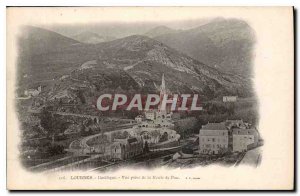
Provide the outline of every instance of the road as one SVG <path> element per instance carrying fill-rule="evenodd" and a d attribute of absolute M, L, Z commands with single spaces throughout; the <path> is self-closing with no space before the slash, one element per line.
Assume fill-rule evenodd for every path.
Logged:
<path fill-rule="evenodd" d="M 89 171 L 113 171 L 120 168 L 154 168 L 165 165 L 166 163 L 167 162 L 163 159 L 166 157 L 172 157 L 172 155 L 176 153 L 180 149 L 170 149 L 172 150 L 168 150 L 156 152 L 149 152 L 151 153 L 143 156 L 132 157 L 134 158 L 132 158 L 127 160 L 123 160 L 115 162 L 110 162 L 109 164 L 103 165 L 103 166 L 90 169 Z"/>
<path fill-rule="evenodd" d="M 257 147 L 257 148 L 247 151 L 245 155 L 239 164 L 240 165 L 248 165 L 256 167 L 260 164 L 261 160 L 261 157 L 262 151 L 261 147 Z"/>

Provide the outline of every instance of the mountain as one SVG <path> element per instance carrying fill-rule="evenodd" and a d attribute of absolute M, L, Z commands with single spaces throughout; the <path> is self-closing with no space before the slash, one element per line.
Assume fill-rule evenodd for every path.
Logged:
<path fill-rule="evenodd" d="M 99 34 L 91 32 L 84 32 L 74 36 L 73 38 L 78 41 L 83 43 L 94 44 L 100 43 L 103 42 L 111 41 L 115 39 L 117 39 L 111 36 L 100 36 Z"/>
<path fill-rule="evenodd" d="M 145 36 L 135 35 L 107 42 L 95 44 L 88 44 L 80 43 L 71 39 L 66 39 L 61 35 L 48 31 L 41 42 L 45 43 L 39 51 L 31 50 L 27 53 L 20 56 L 18 63 L 19 86 L 25 89 L 42 85 L 46 86 L 45 96 L 49 99 L 65 96 L 72 99 L 79 98 L 87 103 L 94 101 L 95 97 L 106 92 L 143 93 L 157 92 L 157 88 L 161 82 L 162 75 L 164 72 L 167 88 L 174 93 L 199 93 L 205 98 L 211 98 L 229 94 L 243 96 L 247 96 L 251 95 L 251 86 L 249 80 L 233 74 L 225 74 L 170 47 L 158 41 Z M 40 39 L 32 39 L 30 45 L 39 45 Z M 20 45 L 23 50 L 29 46 L 24 43 Z M 59 44 L 60 39 L 65 41 Z M 35 35 L 30 35 L 30 37 L 35 37 Z M 54 47 L 49 49 L 49 45 Z M 37 31 L 30 31 L 34 33 Z"/>
<path fill-rule="evenodd" d="M 221 19 L 219 18 L 204 25 L 199 26 L 199 27 L 170 34 L 162 34 L 153 38 L 171 47 L 188 55 L 193 58 L 219 70 L 224 72 L 237 74 L 248 77 L 252 74 L 252 54 L 253 46 L 255 42 L 254 33 L 250 26 L 244 21 L 233 19 Z"/>
<path fill-rule="evenodd" d="M 162 35 L 173 33 L 177 32 L 178 31 L 165 26 L 160 26 L 156 27 L 150 30 L 147 33 L 143 34 L 151 38 L 156 37 Z"/>
<path fill-rule="evenodd" d="M 210 98 L 230 94 L 245 96 L 249 95 L 251 90 L 248 81 L 241 77 L 220 72 L 215 69 L 210 67 L 159 42 L 146 36 L 136 35 L 108 42 L 97 44 L 95 49 L 97 54 L 97 58 L 86 62 L 79 66 L 61 82 L 57 82 L 58 89 L 86 89 L 85 93 L 86 97 L 99 93 L 108 92 L 123 92 L 128 93 L 130 90 L 135 92 L 144 93 L 157 92 L 157 88 L 160 84 L 162 75 L 164 72 L 167 88 L 173 93 L 199 93 L 205 98 Z"/>
<path fill-rule="evenodd" d="M 51 83 L 61 74 L 69 73 L 73 68 L 89 59 L 94 55 L 97 54 L 93 52 L 93 48 L 89 45 L 81 43 L 75 40 L 49 30 L 31 26 L 26 26 L 21 33 L 22 33 L 18 41 L 19 49 L 18 70 L 18 82 L 21 89 L 34 88 L 40 85 Z"/>
<path fill-rule="evenodd" d="M 79 44 L 79 42 L 75 40 L 52 31 L 51 31 L 37 27 L 29 26 L 25 26 L 23 29 L 21 38 L 19 39 L 19 43 L 21 46 L 21 55 L 35 55 L 43 53 L 48 53 L 52 51 L 64 50 L 67 47 L 73 46 L 77 44 Z"/>

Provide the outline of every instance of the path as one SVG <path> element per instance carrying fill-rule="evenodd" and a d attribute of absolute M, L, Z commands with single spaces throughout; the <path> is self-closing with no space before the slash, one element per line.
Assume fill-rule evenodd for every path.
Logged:
<path fill-rule="evenodd" d="M 245 155 L 239 164 L 240 165 L 248 165 L 256 167 L 260 164 L 262 151 L 261 147 L 257 147 L 257 148 L 247 151 Z"/>

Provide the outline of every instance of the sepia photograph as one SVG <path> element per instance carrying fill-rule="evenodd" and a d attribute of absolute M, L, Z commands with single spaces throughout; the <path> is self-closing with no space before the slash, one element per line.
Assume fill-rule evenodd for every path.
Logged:
<path fill-rule="evenodd" d="M 293 88 L 293 7 L 92 7 L 8 7 L 7 12 L 7 127 L 7 145 L 8 189 L 59 189 L 106 189 L 111 190 L 116 184 L 121 185 L 115 189 L 161 190 L 188 189 L 192 190 L 245 189 L 293 189 L 293 183 L 294 99 Z M 27 182 L 16 180 L 18 176 L 33 179 Z M 257 14 L 265 15 L 265 19 L 261 19 Z M 184 187 L 180 182 L 191 183 Z M 240 176 L 240 184 L 234 179 Z M 218 175 L 224 178 L 215 181 Z M 274 45 L 267 35 L 274 39 Z M 285 170 L 277 170 L 284 165 Z M 133 185 L 140 182 L 141 186 Z"/>

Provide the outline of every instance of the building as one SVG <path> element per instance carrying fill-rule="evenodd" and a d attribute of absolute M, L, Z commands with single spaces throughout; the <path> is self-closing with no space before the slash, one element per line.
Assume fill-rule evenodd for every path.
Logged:
<path fill-rule="evenodd" d="M 246 128 L 246 123 L 243 122 L 243 120 L 226 120 L 225 123 L 227 127 L 234 128 Z"/>
<path fill-rule="evenodd" d="M 137 115 L 139 116 L 135 117 L 135 121 L 138 123 L 141 123 L 143 120 L 143 116 L 141 115 Z"/>
<path fill-rule="evenodd" d="M 162 107 L 162 105 L 163 99 L 165 95 L 168 96 L 173 94 L 167 89 L 164 75 L 163 73 L 162 78 L 162 82 L 159 89 L 160 93 L 160 101 L 158 107 L 158 115 L 159 115 L 163 118 L 165 118 L 171 111 L 171 104 L 167 104 L 165 108 L 165 109 L 160 108 Z"/>
<path fill-rule="evenodd" d="M 233 128 L 232 132 L 233 142 L 233 152 L 243 152 L 251 149 L 257 146 L 258 144 L 258 137 L 259 139 L 258 131 L 255 129 L 249 129 Z"/>
<path fill-rule="evenodd" d="M 131 158 L 140 154 L 143 152 L 143 145 L 141 141 L 140 141 L 136 138 L 129 138 L 125 139 L 115 139 L 110 148 L 111 152 L 111 159 L 116 160 L 123 160 Z"/>
<path fill-rule="evenodd" d="M 237 96 L 223 96 L 223 102 L 236 102 L 237 100 Z"/>
<path fill-rule="evenodd" d="M 150 111 L 145 111 L 145 118 L 149 120 L 153 120 L 152 121 L 156 119 L 156 111 L 152 110 L 148 110 Z"/>
<path fill-rule="evenodd" d="M 144 146 L 147 141 L 148 145 L 150 145 L 158 143 L 161 136 L 160 131 L 156 130 L 150 130 L 152 129 L 141 132 L 140 136 L 143 142 L 143 144 Z"/>
<path fill-rule="evenodd" d="M 41 90 L 41 86 L 40 86 L 36 89 L 29 89 L 24 91 L 25 96 L 33 97 L 39 95 L 40 94 L 42 89 Z"/>
<path fill-rule="evenodd" d="M 225 124 L 225 122 L 221 122 L 223 123 L 207 123 L 209 124 L 203 126 L 200 130 L 199 137 L 199 150 L 201 154 L 219 154 L 224 152 L 228 150 L 229 137 L 229 133 L 228 129 Z"/>

